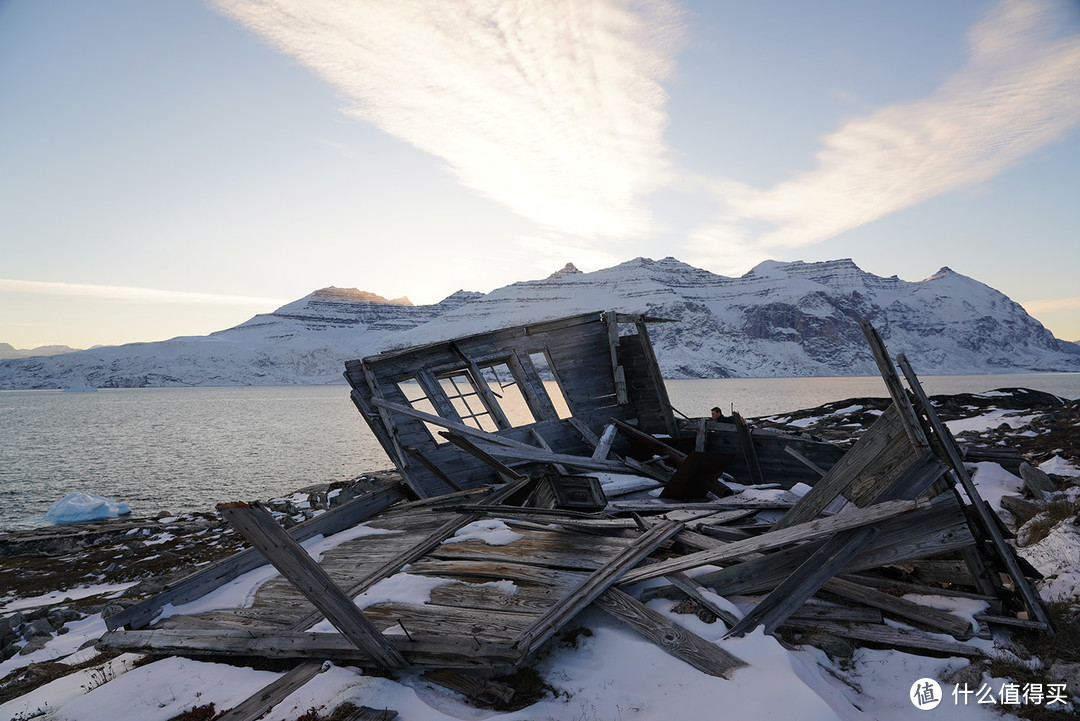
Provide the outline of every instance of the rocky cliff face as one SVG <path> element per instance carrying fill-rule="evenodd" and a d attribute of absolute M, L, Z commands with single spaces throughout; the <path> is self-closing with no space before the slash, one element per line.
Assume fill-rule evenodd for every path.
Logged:
<path fill-rule="evenodd" d="M 720 276 L 670 258 L 657 261 L 638 258 L 604 270 L 584 274 L 570 264 L 545 279 L 518 282 L 485 294 L 460 291 L 436 304 L 415 306 L 406 298 L 390 300 L 354 289 L 324 288 L 277 310 L 208 336 L 95 349 L 48 358 L 0 361 L 0 388 L 39 388 L 91 385 L 100 387 L 319 383 L 339 382 L 344 361 L 381 351 L 577 313 L 612 309 L 674 320 L 650 325 L 650 334 L 666 377 L 873 375 L 877 372 L 858 325 L 858 317 L 869 317 L 893 352 L 905 352 L 920 374 L 1080 370 L 1080 347 L 1057 339 L 1013 301 L 984 284 L 944 268 L 922 282 L 910 282 L 867 274 L 848 259 L 816 263 L 766 261 L 738 279 Z"/>

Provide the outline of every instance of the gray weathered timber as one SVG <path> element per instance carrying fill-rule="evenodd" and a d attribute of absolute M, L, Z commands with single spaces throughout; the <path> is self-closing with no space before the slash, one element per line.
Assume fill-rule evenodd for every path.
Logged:
<path fill-rule="evenodd" d="M 402 446 L 402 450 L 410 457 L 418 462 L 442 481 L 455 492 L 459 492 L 464 490 L 448 476 L 436 465 L 417 449 L 411 446 Z"/>
<path fill-rule="evenodd" d="M 110 630 L 123 626 L 133 629 L 143 628 L 151 623 L 167 603 L 177 606 L 202 597 L 247 572 L 265 565 L 268 561 L 255 549 L 246 549 L 196 572 L 174 583 L 164 592 L 143 601 L 105 619 L 107 626 Z M 316 517 L 290 528 L 287 533 L 297 541 L 303 541 L 317 535 L 332 535 L 364 521 L 404 498 L 404 494 L 397 483 L 355 498 Z"/>
<path fill-rule="evenodd" d="M 958 642 L 941 640 L 922 632 L 893 628 L 888 626 L 860 625 L 856 624 L 844 625 L 827 622 L 798 620 L 790 618 L 782 626 L 789 628 L 811 630 L 839 637 L 859 640 L 879 644 L 893 648 L 908 648 L 964 657 L 977 658 L 985 655 L 982 650 L 974 646 Z"/>
<path fill-rule="evenodd" d="M 381 407 L 377 407 L 377 412 L 386 430 L 386 436 L 390 439 L 390 444 L 384 447 L 401 474 L 404 481 L 419 498 L 424 498 L 430 495 L 417 480 L 413 478 L 410 472 L 408 459 L 401 447 L 399 440 L 399 431 L 393 417 Z M 362 365 L 363 377 L 373 401 L 383 399 L 383 393 L 377 379 L 366 365 Z M 358 392 L 355 386 L 352 394 Z M 355 399 L 354 404 L 361 406 Z"/>
<path fill-rule="evenodd" d="M 822 590 L 840 597 L 878 609 L 890 615 L 902 618 L 943 631 L 960 640 L 965 640 L 971 637 L 976 631 L 967 620 L 942 610 L 923 605 L 842 579 L 833 577 L 822 584 Z"/>
<path fill-rule="evenodd" d="M 904 433 L 899 415 L 894 406 L 889 406 L 856 443 L 803 497 L 774 527 L 779 529 L 805 522 L 816 517 L 850 485 L 852 481 L 878 458 L 898 438 L 903 437 Z"/>
<path fill-rule="evenodd" d="M 791 527 L 769 532 L 756 537 L 721 545 L 713 549 L 696 552 L 634 569 L 625 574 L 620 581 L 620 586 L 706 565 L 727 562 L 747 555 L 817 538 L 876 523 L 930 506 L 930 501 L 908 500 L 897 500 L 882 503 Z"/>
<path fill-rule="evenodd" d="M 767 482 L 760 466 L 751 432 L 745 421 L 738 412 L 733 412 L 732 417 L 738 434 L 740 449 L 749 471 L 753 483 L 759 485 Z"/>
<path fill-rule="evenodd" d="M 759 624 L 770 634 L 797 608 L 819 589 L 823 583 L 844 568 L 882 530 L 879 525 L 841 531 L 832 537 L 801 566 L 787 578 L 733 628 L 728 635 L 742 635 Z M 864 494 L 868 503 L 914 498 L 923 492 L 944 473 L 945 467 L 928 449 L 919 461 L 909 467 L 906 472 L 891 482 L 869 490 Z"/>
<path fill-rule="evenodd" d="M 683 524 L 663 520 L 636 539 L 618 555 L 594 572 L 568 597 L 537 619 L 519 635 L 515 645 L 525 657 L 533 652 L 561 627 L 586 607 L 630 569 L 650 554 L 663 543 L 683 529 Z"/>
<path fill-rule="evenodd" d="M 499 702 L 508 703 L 512 700 L 515 692 L 512 687 L 496 682 L 479 678 L 472 675 L 450 670 L 433 670 L 422 675 L 424 679 L 489 705 Z"/>
<path fill-rule="evenodd" d="M 612 422 L 620 432 L 628 437 L 641 443 L 658 455 L 668 458 L 676 465 L 685 460 L 688 455 L 666 443 L 662 440 L 642 431 L 635 427 L 613 417 Z"/>
<path fill-rule="evenodd" d="M 607 331 L 607 336 L 610 352 L 613 380 L 615 386 L 617 403 L 624 404 L 629 402 L 625 372 L 619 358 L 619 337 L 617 315 L 613 310 L 603 313 L 603 318 Z"/>
<path fill-rule="evenodd" d="M 492 445 L 482 449 L 493 456 L 511 459 L 544 463 L 558 463 L 567 466 L 587 470 L 604 470 L 619 473 L 626 473 L 626 465 L 622 462 L 611 460 L 595 460 L 588 456 L 577 456 L 547 451 L 538 447 L 527 449 Z"/>
<path fill-rule="evenodd" d="M 843 570 L 847 574 L 957 550 L 975 543 L 955 496 L 950 495 L 936 497 L 929 507 L 898 519 L 882 522 L 879 536 Z M 776 550 L 766 555 L 696 576 L 694 580 L 723 596 L 758 592 L 774 588 L 806 561 L 822 544 L 817 540 L 799 546 Z M 678 596 L 670 586 L 647 588 L 642 593 L 644 599 Z"/>
<path fill-rule="evenodd" d="M 605 427 L 591 457 L 594 460 L 606 460 L 616 435 L 616 427 L 613 423 L 609 423 Z"/>
<path fill-rule="evenodd" d="M 98 643 L 103 647 L 116 650 L 166 655 L 258 656 L 269 658 L 308 658 L 369 663 L 375 662 L 340 633 L 304 633 L 250 630 L 166 630 L 160 629 L 132 631 L 119 629 L 105 633 Z M 410 666 L 420 668 L 482 668 L 501 672 L 510 670 L 518 660 L 516 654 L 509 653 L 506 643 L 494 643 L 481 637 L 444 632 L 436 636 L 425 636 L 415 633 L 410 638 L 404 635 L 388 636 L 390 643 L 409 660 Z"/>
<path fill-rule="evenodd" d="M 818 474 L 784 451 L 785 447 L 790 446 L 822 468 L 828 471 L 844 454 L 844 450 L 837 446 L 826 442 L 810 440 L 786 434 L 768 434 L 756 432 L 751 434 L 760 467 L 766 477 L 785 488 L 789 488 L 796 483 L 814 484 L 821 478 Z M 705 419 L 706 435 L 704 451 L 735 454 L 735 458 L 727 469 L 727 473 L 743 484 L 751 481 L 750 471 L 743 459 L 737 431 L 733 424 Z M 674 437 L 695 437 L 702 418 L 678 420 L 679 432 Z"/>
<path fill-rule="evenodd" d="M 255 721 L 294 692 L 303 686 L 320 672 L 322 665 L 321 661 L 304 661 L 282 676 L 258 691 L 247 699 L 217 718 L 216 721 Z"/>
<path fill-rule="evenodd" d="M 656 396 L 652 403 L 652 410 L 656 410 L 663 420 L 663 427 L 655 429 L 643 426 L 647 430 L 653 432 L 663 432 L 673 437 L 678 434 L 678 427 L 675 421 L 669 397 L 651 341 L 647 326 L 650 319 L 638 315 L 633 321 L 637 330 L 636 338 L 645 359 L 644 367 L 647 378 L 651 383 L 641 382 L 644 378 L 630 385 L 636 396 L 640 396 L 646 389 Z M 645 412 L 650 408 L 639 409 L 638 416 L 645 421 L 654 414 Z M 641 400 L 637 397 L 636 401 L 640 406 Z M 658 322 L 667 322 L 664 318 Z"/>
<path fill-rule="evenodd" d="M 406 565 L 419 560 L 444 541 L 463 527 L 479 519 L 479 514 L 455 515 L 434 530 L 424 539 L 412 546 L 405 549 L 351 585 L 344 593 L 350 599 L 370 588 L 376 583 L 397 573 Z M 500 503 L 526 487 L 531 479 L 522 478 L 494 490 L 481 502 L 481 506 Z M 290 625 L 292 631 L 301 631 L 318 622 L 326 612 L 316 604 L 319 612 L 309 614 Z"/>
<path fill-rule="evenodd" d="M 1053 625 L 1039 595 L 1032 589 L 1018 563 L 1012 549 L 1006 542 L 1000 530 L 998 518 L 981 497 L 963 462 L 950 431 L 940 420 L 906 357 L 901 353 L 898 360 L 921 410 L 948 454 L 948 461 L 969 499 L 982 531 L 990 538 L 993 548 L 1005 566 L 1017 589 L 1035 620 L 1046 625 L 1049 632 L 1053 631 Z"/>
<path fill-rule="evenodd" d="M 693 600 L 725 623 L 729 628 L 738 622 L 738 618 L 728 610 L 720 606 L 704 593 L 708 591 L 687 575 L 681 572 L 676 572 L 664 576 L 669 582 Z"/>
<path fill-rule="evenodd" d="M 917 448 L 926 448 L 929 443 L 916 414 L 910 398 L 903 387 L 885 346 L 877 331 L 867 318 L 861 318 L 859 322 L 894 405 L 898 411 L 902 422 L 912 444 Z"/>
<path fill-rule="evenodd" d="M 505 482 L 523 478 L 524 476 L 505 465 L 462 436 L 448 431 L 442 431 L 438 434 L 445 438 L 451 443 L 467 453 L 473 456 L 491 468 Z"/>
<path fill-rule="evenodd" d="M 615 588 L 609 588 L 594 601 L 594 605 L 629 625 L 664 651 L 709 675 L 727 679 L 735 669 L 748 665 L 744 661 L 684 628 L 671 622 L 661 614 L 646 606 L 627 594 Z"/>
<path fill-rule="evenodd" d="M 286 578 L 304 594 L 350 642 L 384 668 L 400 668 L 406 665 L 405 660 L 368 621 L 346 593 L 335 584 L 325 572 L 292 537 L 287 534 L 266 509 L 257 504 L 224 504 L 217 506 L 223 517 Z"/>
<path fill-rule="evenodd" d="M 784 447 L 784 451 L 808 467 L 823 478 L 828 472 L 815 463 L 797 451 L 791 446 L 789 445 Z"/>

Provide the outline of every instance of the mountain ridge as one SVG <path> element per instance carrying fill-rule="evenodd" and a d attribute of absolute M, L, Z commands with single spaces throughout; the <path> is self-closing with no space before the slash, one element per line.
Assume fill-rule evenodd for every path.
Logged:
<path fill-rule="evenodd" d="M 545 278 L 514 282 L 486 294 L 461 290 L 434 304 L 414 305 L 407 298 L 389 299 L 354 288 L 323 287 L 278 309 L 208 335 L 93 349 L 54 356 L 0 361 L 0 389 L 93 385 L 99 387 L 226 385 L 316 384 L 340 382 L 343 361 L 379 352 L 578 313 L 606 310 L 643 313 L 676 321 L 649 326 L 661 370 L 668 378 L 872 375 L 877 371 L 858 325 L 859 317 L 869 317 L 894 352 L 904 352 L 923 375 L 1042 371 L 1080 371 L 1080 346 L 1058 339 L 1004 294 L 945 266 L 924 280 L 911 282 L 867 273 L 848 258 L 818 262 L 764 261 L 740 277 L 725 277 L 669 257 L 657 260 L 641 257 L 585 274 L 570 263 Z"/>

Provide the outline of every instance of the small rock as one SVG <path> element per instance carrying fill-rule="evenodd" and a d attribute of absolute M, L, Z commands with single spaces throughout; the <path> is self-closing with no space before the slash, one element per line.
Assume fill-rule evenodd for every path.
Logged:
<path fill-rule="evenodd" d="M 1062 681 L 1066 683 L 1066 690 L 1070 696 L 1080 696 L 1080 663 L 1073 663 L 1057 662 L 1052 664 L 1048 672 L 1048 677 L 1060 682 Z"/>
<path fill-rule="evenodd" d="M 4 646 L 0 651 L 0 660 L 6 661 L 19 653 L 20 647 L 13 643 Z"/>
<path fill-rule="evenodd" d="M 23 633 L 24 638 L 30 639 L 38 637 L 49 637 L 54 633 L 55 629 L 47 618 L 39 618 L 28 625 Z"/>
<path fill-rule="evenodd" d="M 968 664 L 942 677 L 942 681 L 949 685 L 962 685 L 966 684 L 969 687 L 978 687 L 982 682 L 983 675 L 987 668 L 986 664 L 977 661 Z"/>
<path fill-rule="evenodd" d="M 51 639 L 51 635 L 47 635 L 45 636 L 37 636 L 29 639 L 25 645 L 20 649 L 19 654 L 22 655 L 27 655 L 43 648 Z"/>

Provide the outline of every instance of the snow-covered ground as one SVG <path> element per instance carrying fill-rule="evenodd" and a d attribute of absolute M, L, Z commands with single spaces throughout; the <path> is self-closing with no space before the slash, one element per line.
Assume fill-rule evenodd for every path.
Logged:
<path fill-rule="evenodd" d="M 856 649 L 851 658 L 838 660 L 811 646 L 791 648 L 758 630 L 742 638 L 724 639 L 724 622 L 706 623 L 693 614 L 678 613 L 673 600 L 650 600 L 649 607 L 747 662 L 727 679 L 711 677 L 681 662 L 610 617 L 588 609 L 576 621 L 590 631 L 577 637 L 575 645 L 553 644 L 534 666 L 556 693 L 512 714 L 478 709 L 457 695 L 410 672 L 390 678 L 366 675 L 361 668 L 331 664 L 264 717 L 268 721 L 291 721 L 313 708 L 326 715 L 343 702 L 398 711 L 403 721 L 444 721 L 494 719 L 501 721 L 667 721 L 674 719 L 825 719 L 897 721 L 919 717 L 918 702 L 929 678 L 938 684 L 938 717 L 964 720 L 1014 718 L 1012 700 L 1072 713 L 1077 707 L 1059 679 L 1035 659 L 1022 662 L 1009 647 L 1006 636 L 964 642 L 1008 662 L 1029 664 L 1040 688 L 992 676 L 982 669 L 967 677 L 968 658 L 932 658 L 895 650 Z M 220 711 L 240 702 L 282 674 L 172 656 L 137 666 L 138 656 L 128 654 L 53 681 L 0 706 L 0 721 L 168 721 L 187 709 L 211 703 Z M 1046 599 L 1076 602 L 1080 591 L 1080 530 L 1068 520 L 1056 524 L 1044 539 L 1018 551 L 1047 577 L 1039 586 Z M 70 625 L 67 633 L 53 637 L 45 647 L 26 656 L 18 655 L 0 664 L 0 676 L 43 660 L 87 661 L 95 652 L 78 648 L 105 631 L 100 613 Z M 163 615 L 245 605 L 275 572 L 266 566 L 241 577 L 216 592 L 186 606 L 167 609 Z M 355 599 L 360 607 L 388 599 L 423 604 L 440 580 L 408 574 L 407 569 Z M 1018 493 L 1023 481 L 993 462 L 971 465 L 979 491 L 996 511 L 1002 496 Z M 123 588 L 86 587 L 28 599 L 0 598 L 0 612 L 9 613 L 84 595 L 121 592 Z M 471 539 L 491 544 L 508 544 L 516 534 L 504 522 L 487 520 L 464 527 L 449 543 Z M 345 540 L 383 531 L 362 525 L 327 538 L 316 537 L 303 544 L 315 559 Z M 982 602 L 956 598 L 915 596 L 911 598 L 971 619 L 985 607 Z M 806 487 L 791 490 L 733 485 L 744 496 L 767 499 L 801 494 Z M 1007 417 L 995 411 L 963 421 L 963 428 L 995 428 Z M 1078 467 L 1055 456 L 1041 465 L 1044 472 L 1080 477 Z M 641 478 L 601 473 L 606 489 L 635 487 Z M 745 598 L 714 598 L 738 617 L 746 611 Z M 1075 501 L 1080 492 L 1076 485 L 1060 492 L 1061 497 Z M 333 632 L 325 622 L 312 630 Z"/>

